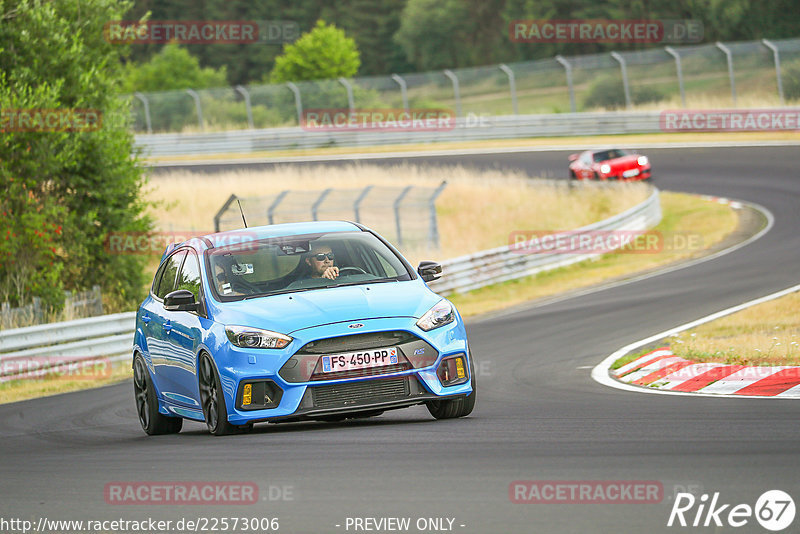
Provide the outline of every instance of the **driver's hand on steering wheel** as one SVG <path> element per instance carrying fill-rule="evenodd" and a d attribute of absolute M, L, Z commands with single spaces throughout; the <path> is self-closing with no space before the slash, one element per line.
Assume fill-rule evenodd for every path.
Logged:
<path fill-rule="evenodd" d="M 339 268 L 335 266 L 332 266 L 325 269 L 321 276 L 323 278 L 327 278 L 332 280 L 336 279 L 339 275 Z"/>

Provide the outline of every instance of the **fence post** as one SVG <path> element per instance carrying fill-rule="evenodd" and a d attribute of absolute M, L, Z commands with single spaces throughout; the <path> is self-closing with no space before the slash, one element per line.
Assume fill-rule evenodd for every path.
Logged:
<path fill-rule="evenodd" d="M 345 88 L 347 93 L 348 100 L 348 104 L 350 112 L 353 112 L 355 108 L 354 104 L 354 100 L 352 86 L 348 80 L 342 77 L 339 77 L 338 80 Z"/>
<path fill-rule="evenodd" d="M 568 86 L 568 90 L 570 98 L 570 108 L 572 113 L 576 113 L 576 105 L 572 74 L 572 68 L 570 63 L 561 55 L 556 55 L 555 60 L 561 64 L 565 69 L 566 78 Z"/>
<path fill-rule="evenodd" d="M 409 107 L 407 91 L 407 85 L 404 79 L 400 76 L 396 74 L 392 74 L 391 79 L 395 81 L 400 86 L 401 90 L 401 95 L 403 103 L 403 107 L 406 112 L 409 112 Z"/>
<path fill-rule="evenodd" d="M 449 69 L 445 69 L 443 72 L 445 76 L 446 76 L 452 81 L 455 100 L 456 102 L 456 116 L 459 117 L 462 115 L 461 110 L 461 105 L 459 83 L 457 76 Z"/>
<path fill-rule="evenodd" d="M 397 241 L 399 246 L 402 246 L 402 233 L 400 213 L 400 209 L 401 203 L 403 199 L 413 187 L 409 185 L 405 187 L 395 200 L 393 205 L 394 209 L 397 235 Z"/>
<path fill-rule="evenodd" d="M 726 56 L 727 60 L 728 71 L 730 80 L 731 90 L 733 105 L 736 106 L 736 98 L 735 79 L 734 74 L 732 54 L 729 48 L 724 45 L 720 42 L 716 42 L 716 47 L 720 49 Z"/>
<path fill-rule="evenodd" d="M 433 248 L 438 249 L 439 247 L 439 239 L 437 219 L 435 204 L 437 198 L 447 185 L 447 181 L 442 181 L 442 182 L 433 193 L 429 201 L 429 212 L 430 216 L 429 235 L 429 242 Z"/>
<path fill-rule="evenodd" d="M 186 89 L 186 91 L 193 99 L 195 103 L 198 119 L 198 123 L 201 130 L 205 130 L 205 126 L 203 117 L 201 104 L 199 96 L 197 92 L 191 89 Z"/>
<path fill-rule="evenodd" d="M 509 83 L 512 102 L 512 109 L 514 115 L 518 115 L 518 107 L 514 72 L 505 64 L 500 64 L 499 67 L 509 78 Z"/>
<path fill-rule="evenodd" d="M 292 82 L 286 82 L 286 86 L 292 91 L 294 95 L 298 122 L 298 126 L 302 126 L 303 122 L 302 120 L 303 110 L 301 94 L 297 85 Z"/>
<path fill-rule="evenodd" d="M 362 191 L 356 199 L 353 206 L 354 210 L 355 222 L 360 223 L 360 205 L 363 200 L 367 195 L 372 188 L 372 185 L 367 185 Z"/>
<path fill-rule="evenodd" d="M 103 315 L 102 293 L 100 285 L 94 285 L 92 289 L 94 302 L 94 308 L 93 312 L 95 316 Z"/>
<path fill-rule="evenodd" d="M 785 105 L 785 101 L 782 80 L 780 64 L 780 60 L 779 49 L 771 42 L 766 39 L 762 39 L 762 43 L 773 52 L 773 55 L 776 72 L 776 77 L 778 92 L 780 100 L 781 105 Z"/>
<path fill-rule="evenodd" d="M 250 96 L 248 92 L 245 87 L 241 85 L 237 85 L 235 88 L 237 92 L 238 92 L 244 97 L 246 106 L 246 110 L 248 119 L 248 125 L 250 129 L 254 129 L 253 117 L 252 112 Z"/>
<path fill-rule="evenodd" d="M 285 190 L 280 193 L 269 207 L 267 213 L 268 220 L 268 224 L 273 224 L 273 217 L 274 213 L 278 206 L 284 198 L 289 192 L 289 190 Z"/>
<path fill-rule="evenodd" d="M 684 83 L 682 73 L 682 69 L 681 58 L 678 52 L 668 45 L 664 50 L 669 54 L 675 59 L 676 65 L 677 75 L 682 103 L 682 107 L 686 108 L 686 103 Z"/>
<path fill-rule="evenodd" d="M 67 320 L 75 318 L 76 314 L 75 305 L 73 301 L 73 297 L 74 293 L 72 291 L 68 291 L 64 290 L 64 305 L 63 312 Z"/>
<path fill-rule="evenodd" d="M 142 102 L 144 108 L 146 128 L 148 134 L 152 134 L 152 129 L 150 112 L 148 99 L 143 93 L 139 92 L 134 92 L 134 96 Z"/>
<path fill-rule="evenodd" d="M 215 232 L 220 232 L 220 223 L 222 214 L 227 211 L 232 202 L 237 199 L 236 195 L 232 194 L 231 195 L 221 208 L 215 215 L 213 219 L 214 221 L 214 228 Z"/>
<path fill-rule="evenodd" d="M 318 198 L 313 204 L 311 210 L 312 218 L 313 222 L 318 220 L 318 209 L 319 207 L 327 196 L 332 190 L 332 188 L 327 188 L 322 192 Z"/>
<path fill-rule="evenodd" d="M 4 329 L 10 327 L 12 323 L 11 318 L 11 313 L 10 304 L 7 302 L 3 302 L 0 305 L 0 317 L 2 318 L 2 322 L 0 325 Z"/>
<path fill-rule="evenodd" d="M 38 297 L 33 297 L 32 302 L 33 300 L 33 312 L 34 324 L 40 324 L 44 322 L 44 313 L 41 304 L 41 299 Z"/>
<path fill-rule="evenodd" d="M 626 104 L 626 109 L 630 109 L 632 106 L 631 96 L 629 86 L 626 65 L 626 63 L 624 59 L 619 53 L 615 52 L 611 52 L 612 57 L 619 62 L 621 69 L 622 78 L 623 82 L 623 86 Z"/>

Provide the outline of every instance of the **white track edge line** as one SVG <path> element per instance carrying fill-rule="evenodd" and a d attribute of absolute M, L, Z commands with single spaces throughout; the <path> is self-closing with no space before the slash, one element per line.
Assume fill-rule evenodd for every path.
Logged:
<path fill-rule="evenodd" d="M 779 291 L 735 306 L 734 306 L 673 328 L 627 345 L 619 349 L 607 357 L 592 369 L 591 376 L 596 382 L 606 386 L 618 389 L 643 393 L 689 396 L 699 396 L 719 398 L 738 398 L 796 400 L 790 397 L 734 395 L 722 394 L 710 394 L 686 392 L 677 392 L 627 384 L 613 379 L 608 373 L 609 368 L 617 359 L 638 348 L 658 340 L 748 308 L 758 304 L 770 301 L 795 292 L 800 291 L 800 284 Z"/>

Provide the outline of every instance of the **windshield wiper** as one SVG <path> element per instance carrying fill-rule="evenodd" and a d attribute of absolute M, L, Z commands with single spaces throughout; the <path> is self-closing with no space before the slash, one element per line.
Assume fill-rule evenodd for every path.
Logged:
<path fill-rule="evenodd" d="M 399 281 L 395 278 L 385 278 L 381 279 L 344 283 L 327 286 L 324 287 L 341 287 L 359 285 L 378 283 L 395 282 Z"/>

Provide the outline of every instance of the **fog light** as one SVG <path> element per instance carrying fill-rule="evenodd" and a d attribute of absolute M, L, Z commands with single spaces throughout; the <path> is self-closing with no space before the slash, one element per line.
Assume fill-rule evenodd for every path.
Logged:
<path fill-rule="evenodd" d="M 283 391 L 276 383 L 271 380 L 251 380 L 241 384 L 238 396 L 239 401 L 238 404 L 241 409 L 250 410 L 275 408 L 279 405 Z"/>
<path fill-rule="evenodd" d="M 456 356 L 443 359 L 437 370 L 437 375 L 441 383 L 444 387 L 465 383 L 468 379 L 465 368 L 466 366 L 466 357 L 463 353 Z"/>

